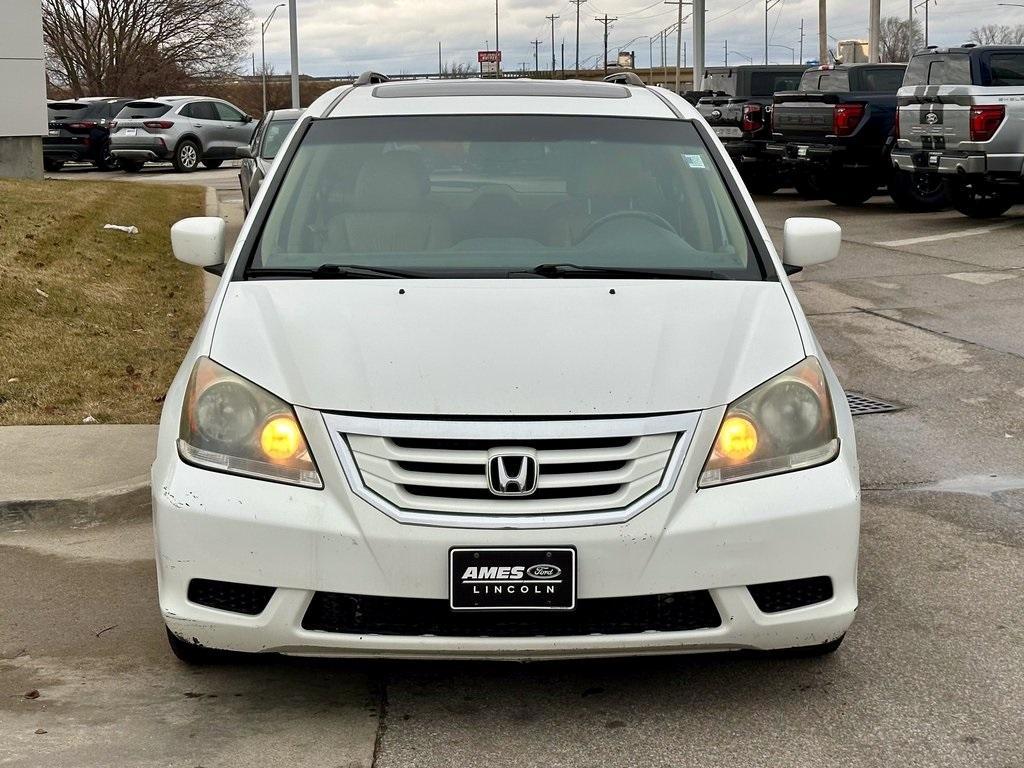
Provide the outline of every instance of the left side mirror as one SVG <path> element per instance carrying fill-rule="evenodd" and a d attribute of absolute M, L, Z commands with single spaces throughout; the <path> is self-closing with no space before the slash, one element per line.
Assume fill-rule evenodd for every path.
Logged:
<path fill-rule="evenodd" d="M 201 267 L 209 267 L 222 263 L 224 259 L 225 221 L 218 217 L 189 217 L 176 222 L 171 228 L 172 249 L 176 258 L 185 263 Z"/>
<path fill-rule="evenodd" d="M 243 114 L 242 122 L 246 124 L 250 123 L 253 119 L 251 115 L 247 114 Z"/>
<path fill-rule="evenodd" d="M 783 241 L 783 260 L 787 274 L 792 274 L 805 267 L 832 261 L 839 254 L 841 242 L 841 227 L 833 221 L 827 219 L 795 217 L 787 219 L 784 226 Z"/>

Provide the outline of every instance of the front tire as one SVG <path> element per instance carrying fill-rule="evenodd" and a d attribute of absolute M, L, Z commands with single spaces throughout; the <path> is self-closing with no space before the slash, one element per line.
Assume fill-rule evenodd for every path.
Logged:
<path fill-rule="evenodd" d="M 778 173 L 764 168 L 754 169 L 741 174 L 749 192 L 754 195 L 770 195 L 775 193 L 781 186 L 781 182 Z"/>
<path fill-rule="evenodd" d="M 949 206 L 950 200 L 946 185 L 938 174 L 930 173 L 918 174 L 905 171 L 895 171 L 890 181 L 888 189 L 890 195 L 898 207 L 907 212 L 930 212 L 942 210 Z"/>
<path fill-rule="evenodd" d="M 196 170 L 200 160 L 200 148 L 194 141 L 186 139 L 179 143 L 175 151 L 173 159 L 173 163 L 176 170 L 181 173 L 190 173 Z"/>
<path fill-rule="evenodd" d="M 952 180 L 948 183 L 948 191 L 953 207 L 962 214 L 971 218 L 980 219 L 996 218 L 1002 215 L 1013 205 L 1014 201 L 1011 196 L 1004 191 L 977 183 L 971 182 L 965 183 L 959 180 Z"/>
<path fill-rule="evenodd" d="M 218 159 L 214 160 L 203 160 L 202 163 L 205 168 L 212 170 L 219 168 L 222 164 L 223 160 Z"/>
<path fill-rule="evenodd" d="M 817 173 L 802 173 L 794 176 L 793 185 L 799 196 L 805 200 L 817 200 L 823 197 L 821 181 Z"/>

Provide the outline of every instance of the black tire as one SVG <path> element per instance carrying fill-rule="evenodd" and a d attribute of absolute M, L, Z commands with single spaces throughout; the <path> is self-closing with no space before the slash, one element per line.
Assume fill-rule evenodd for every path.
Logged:
<path fill-rule="evenodd" d="M 942 210 L 949 207 L 950 199 L 946 186 L 939 174 L 919 174 L 896 170 L 893 174 L 888 187 L 889 194 L 900 209 L 909 212 L 930 212 Z"/>
<path fill-rule="evenodd" d="M 793 185 L 799 195 L 806 200 L 814 200 L 821 199 L 823 196 L 821 185 L 818 175 L 813 173 L 795 174 L 793 181 Z"/>
<path fill-rule="evenodd" d="M 60 161 L 46 158 L 44 156 L 43 165 L 46 172 L 56 172 L 61 170 L 64 165 L 64 161 Z"/>
<path fill-rule="evenodd" d="M 965 183 L 960 180 L 949 180 L 947 184 L 948 193 L 953 207 L 962 214 L 971 218 L 980 219 L 996 218 L 1005 213 L 1014 203 L 1013 197 L 1003 190 L 974 183 Z"/>
<path fill-rule="evenodd" d="M 185 139 L 179 143 L 175 150 L 172 162 L 176 170 L 181 173 L 190 173 L 196 170 L 200 160 L 201 154 L 201 150 L 197 143 L 190 139 Z"/>
<path fill-rule="evenodd" d="M 222 164 L 223 160 L 218 159 L 214 160 L 203 160 L 202 163 L 205 168 L 212 170 L 219 168 Z"/>
<path fill-rule="evenodd" d="M 143 168 L 144 164 L 142 161 L 126 159 L 119 159 L 118 162 L 120 169 L 128 173 L 138 173 Z"/>
<path fill-rule="evenodd" d="M 180 661 L 193 666 L 207 665 L 225 662 L 245 660 L 251 656 L 250 654 L 213 649 L 185 641 L 174 634 L 169 628 L 165 628 L 168 642 L 172 652 Z"/>
<path fill-rule="evenodd" d="M 849 207 L 860 206 L 876 194 L 878 189 L 878 179 L 874 173 L 861 171 L 837 173 L 825 187 L 825 198 L 836 205 Z"/>
<path fill-rule="evenodd" d="M 758 169 L 745 172 L 741 174 L 749 192 L 754 195 L 770 195 L 775 193 L 781 186 L 781 181 L 778 174 L 772 171 L 765 169 Z"/>

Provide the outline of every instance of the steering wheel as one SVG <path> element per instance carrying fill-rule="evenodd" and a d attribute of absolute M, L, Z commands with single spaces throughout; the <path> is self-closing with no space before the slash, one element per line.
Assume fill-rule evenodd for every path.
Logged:
<path fill-rule="evenodd" d="M 622 210 L 604 216 L 591 223 L 585 228 L 576 242 L 581 242 L 586 239 L 596 230 L 618 219 L 629 217 L 639 218 L 652 223 L 678 236 L 678 234 L 673 226 L 661 216 L 651 212 L 636 210 Z"/>

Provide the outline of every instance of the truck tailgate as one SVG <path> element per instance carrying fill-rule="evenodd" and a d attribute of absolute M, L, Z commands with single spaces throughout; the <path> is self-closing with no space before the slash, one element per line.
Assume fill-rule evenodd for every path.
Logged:
<path fill-rule="evenodd" d="M 838 99 L 835 94 L 819 92 L 784 92 L 776 95 L 772 116 L 773 135 L 776 140 L 816 143 L 824 143 L 833 132 L 833 111 Z"/>

